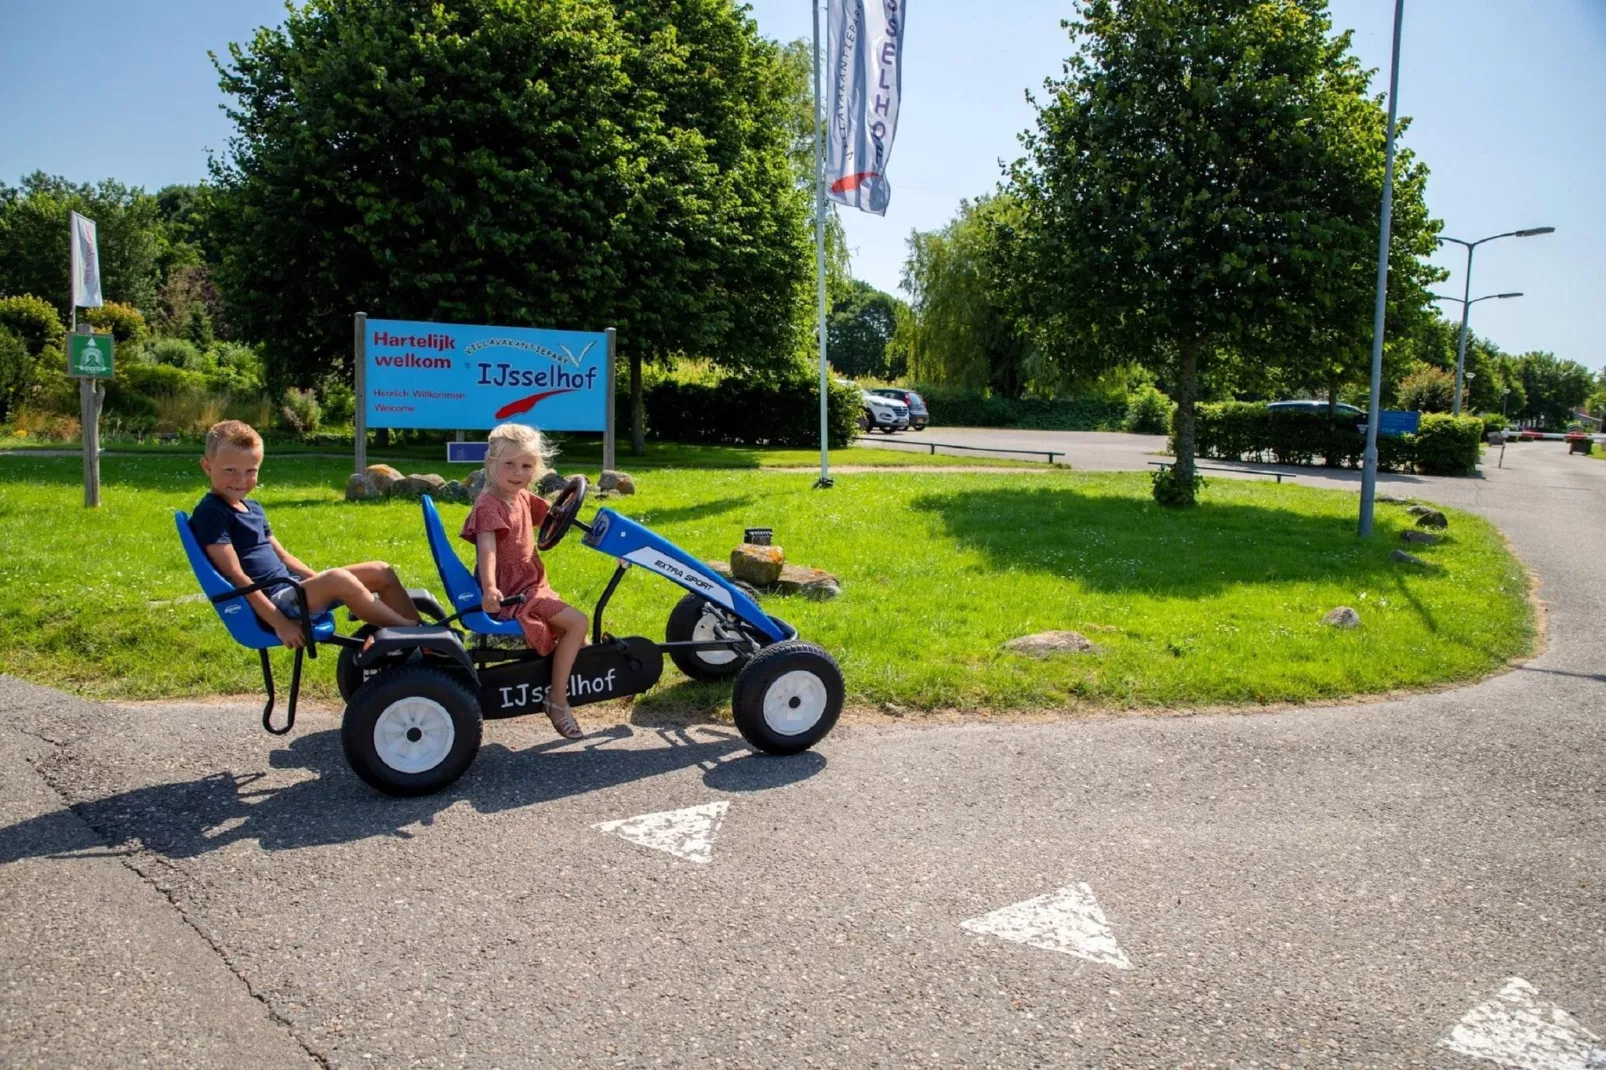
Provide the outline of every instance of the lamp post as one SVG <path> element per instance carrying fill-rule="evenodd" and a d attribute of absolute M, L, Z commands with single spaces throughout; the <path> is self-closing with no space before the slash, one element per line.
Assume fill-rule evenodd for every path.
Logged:
<path fill-rule="evenodd" d="M 1447 295 L 1431 295 L 1437 300 L 1455 301 L 1463 304 L 1463 311 L 1456 366 L 1455 392 L 1453 414 L 1460 415 L 1462 406 L 1461 399 L 1464 377 L 1471 378 L 1470 373 L 1464 373 L 1464 364 L 1465 350 L 1468 331 L 1468 315 L 1471 304 L 1490 299 L 1507 299 L 1523 297 L 1522 291 L 1486 295 L 1473 299 L 1459 298 Z M 1542 228 L 1548 230 L 1554 228 Z"/>
<path fill-rule="evenodd" d="M 1470 395 L 1472 387 L 1471 385 L 1472 381 L 1475 377 L 1475 373 L 1469 371 L 1465 373 L 1465 378 L 1467 383 L 1466 390 L 1466 404 L 1470 409 Z"/>
<path fill-rule="evenodd" d="M 1546 226 L 1524 229 L 1495 235 L 1469 242 L 1461 239 L 1441 236 L 1437 239 L 1441 242 L 1452 242 L 1464 246 L 1467 251 L 1464 282 L 1463 313 L 1459 337 L 1456 367 L 1455 400 L 1455 414 L 1460 415 L 1460 402 L 1464 365 L 1464 357 L 1468 333 L 1468 314 L 1471 303 L 1476 303 L 1469 299 L 1473 252 L 1478 245 L 1505 237 L 1527 237 L 1553 233 L 1554 227 Z M 1521 296 L 1517 294 L 1502 294 L 1495 297 Z"/>

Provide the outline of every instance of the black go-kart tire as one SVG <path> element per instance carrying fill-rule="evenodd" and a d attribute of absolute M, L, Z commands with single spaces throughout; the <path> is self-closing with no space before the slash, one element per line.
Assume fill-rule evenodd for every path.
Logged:
<path fill-rule="evenodd" d="M 837 722 L 844 702 L 845 682 L 835 659 L 819 645 L 799 640 L 788 640 L 763 648 L 745 664 L 735 680 L 732 697 L 733 720 L 744 738 L 755 750 L 774 755 L 794 754 L 807 749 L 826 735 Z"/>
<path fill-rule="evenodd" d="M 342 699 L 349 701 L 365 681 L 380 672 L 383 667 L 371 667 L 365 670 L 359 669 L 354 661 L 361 648 L 342 645 L 337 657 L 336 674 L 337 688 Z M 438 621 L 442 616 L 437 607 L 420 603 L 415 600 L 414 605 L 421 623 L 432 618 Z M 377 626 L 364 623 L 352 634 L 359 639 L 365 639 L 378 630 Z"/>
<path fill-rule="evenodd" d="M 348 762 L 359 777 L 376 790 L 395 796 L 416 796 L 438 792 L 458 779 L 473 761 L 481 742 L 482 718 L 478 699 L 460 680 L 438 669 L 406 665 L 384 670 L 364 683 L 347 705 L 342 726 L 342 746 Z"/>
<path fill-rule="evenodd" d="M 719 608 L 699 595 L 689 593 L 678 601 L 668 618 L 664 637 L 669 643 L 718 639 L 713 628 L 724 614 Z M 701 681 L 718 681 L 736 675 L 748 661 L 747 655 L 736 651 L 699 651 L 671 648 L 668 653 L 672 662 L 689 678 Z M 756 601 L 757 593 L 744 584 L 737 584 Z"/>

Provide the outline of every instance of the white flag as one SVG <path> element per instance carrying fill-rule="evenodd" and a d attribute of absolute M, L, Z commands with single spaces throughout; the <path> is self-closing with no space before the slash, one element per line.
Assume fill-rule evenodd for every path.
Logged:
<path fill-rule="evenodd" d="M 892 194 L 885 173 L 897 124 L 901 86 L 901 58 L 906 0 L 828 0 L 828 44 L 827 71 L 830 82 L 826 153 L 826 191 L 833 200 L 884 216 Z"/>
<path fill-rule="evenodd" d="M 71 215 L 71 263 L 73 306 L 78 307 L 100 307 L 104 303 L 102 298 L 95 222 L 73 211 Z"/>

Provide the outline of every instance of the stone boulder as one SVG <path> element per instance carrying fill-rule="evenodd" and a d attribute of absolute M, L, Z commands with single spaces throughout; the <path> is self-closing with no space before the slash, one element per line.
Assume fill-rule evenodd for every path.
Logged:
<path fill-rule="evenodd" d="M 1443 529 L 1447 528 L 1447 519 L 1442 512 L 1436 510 L 1424 508 L 1421 512 L 1415 513 L 1417 518 L 1416 522 L 1418 527 Z"/>
<path fill-rule="evenodd" d="M 733 577 L 759 587 L 767 587 L 779 581 L 785 563 L 784 552 L 781 547 L 750 544 L 744 543 L 732 550 L 730 557 L 730 570 Z"/>
<path fill-rule="evenodd" d="M 486 474 L 484 468 L 478 468 L 463 482 L 471 499 L 476 497 L 483 491 L 486 480 Z"/>
<path fill-rule="evenodd" d="M 542 496 L 552 495 L 562 490 L 567 483 L 567 478 L 555 471 L 549 471 L 542 475 L 537 486 L 537 493 Z"/>
<path fill-rule="evenodd" d="M 1098 653 L 1101 649 L 1078 632 L 1054 630 L 1015 638 L 1004 643 L 1004 650 L 1037 657 L 1045 657 L 1064 654 Z"/>
<path fill-rule="evenodd" d="M 383 496 L 374 483 L 371 477 L 364 473 L 354 473 L 349 476 L 345 486 L 345 500 L 350 501 L 357 501 L 375 499 Z"/>
<path fill-rule="evenodd" d="M 1359 615 L 1353 608 L 1346 606 L 1340 606 L 1331 610 L 1322 617 L 1322 624 L 1342 629 L 1352 629 L 1358 627 L 1361 623 Z"/>
<path fill-rule="evenodd" d="M 631 476 L 626 473 L 613 470 L 606 470 L 601 473 L 598 485 L 600 491 L 626 495 L 632 495 L 636 493 L 636 488 Z"/>
<path fill-rule="evenodd" d="M 1441 542 L 1441 537 L 1425 532 L 1413 530 L 1403 530 L 1401 534 L 1402 539 L 1409 543 L 1425 544 L 1429 545 Z"/>
<path fill-rule="evenodd" d="M 825 570 L 803 566 L 783 564 L 777 579 L 767 586 L 784 595 L 799 594 L 810 600 L 825 601 L 833 599 L 841 594 L 842 586 L 840 579 Z M 712 569 L 728 579 L 735 579 L 731 567 L 723 562 L 711 561 L 705 563 Z"/>
<path fill-rule="evenodd" d="M 1397 561 L 1425 568 L 1430 566 L 1428 562 L 1409 553 L 1403 550 L 1397 549 L 1391 553 L 1391 559 Z"/>
<path fill-rule="evenodd" d="M 391 485 L 387 495 L 394 497 L 417 498 L 425 494 L 440 498 L 447 481 L 442 477 L 434 473 L 422 474 L 414 473 L 407 476 Z"/>
<path fill-rule="evenodd" d="M 403 478 L 402 474 L 396 469 L 386 464 L 375 464 L 367 467 L 364 474 L 368 476 L 374 487 L 381 495 L 388 494 L 391 486 Z"/>
<path fill-rule="evenodd" d="M 440 493 L 440 498 L 445 501 L 459 503 L 469 503 L 473 497 L 470 493 L 467 486 L 458 480 L 450 480 L 445 483 Z"/>

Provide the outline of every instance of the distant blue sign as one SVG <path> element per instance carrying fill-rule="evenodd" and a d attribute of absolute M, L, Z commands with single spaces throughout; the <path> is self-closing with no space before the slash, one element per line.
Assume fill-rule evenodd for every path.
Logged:
<path fill-rule="evenodd" d="M 447 463 L 483 463 L 487 452 L 488 442 L 457 442 L 447 442 Z"/>
<path fill-rule="evenodd" d="M 608 377 L 607 334 L 541 329 L 370 319 L 366 322 L 363 399 L 368 426 L 399 428 L 488 429 L 508 420 L 551 430 L 578 431 L 605 430 Z"/>
<path fill-rule="evenodd" d="M 1419 428 L 1421 415 L 1419 411 L 1383 410 L 1379 412 L 1379 421 L 1378 434 L 1383 437 L 1398 437 L 1409 434 L 1415 434 Z"/>

